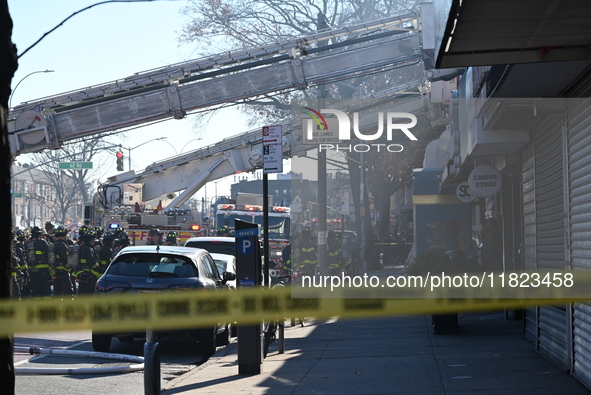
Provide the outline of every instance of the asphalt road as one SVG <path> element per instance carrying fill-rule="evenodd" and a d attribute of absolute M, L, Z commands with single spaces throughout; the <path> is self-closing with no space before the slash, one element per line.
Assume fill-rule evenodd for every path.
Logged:
<path fill-rule="evenodd" d="M 103 393 L 111 395 L 125 395 L 144 394 L 144 371 L 126 373 L 87 375 L 40 375 L 16 374 L 16 393 L 20 395 L 54 395 L 96 393 Z M 203 363 L 205 359 L 200 353 L 196 343 L 184 340 L 170 340 L 160 343 L 161 359 L 161 385 L 174 378 Z M 131 363 L 112 360 L 99 359 L 91 356 L 87 357 L 67 356 L 33 356 L 22 353 L 14 353 L 15 367 L 20 368 L 79 368 L 127 366 Z M 14 342 L 15 346 L 60 348 L 76 350 L 92 351 L 90 331 L 29 334 L 15 336 Z M 117 339 L 113 339 L 110 353 L 143 356 L 144 340 L 136 340 L 132 342 L 121 342 Z"/>

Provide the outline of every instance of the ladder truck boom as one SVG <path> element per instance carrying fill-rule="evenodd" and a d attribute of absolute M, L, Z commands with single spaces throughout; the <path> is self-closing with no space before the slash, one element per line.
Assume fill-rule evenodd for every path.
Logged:
<path fill-rule="evenodd" d="M 9 137 L 13 158 L 20 154 L 60 148 L 65 142 L 91 136 L 123 131 L 127 128 L 164 119 L 180 119 L 193 110 L 283 90 L 303 88 L 311 84 L 343 79 L 356 73 L 367 72 L 398 64 L 421 60 L 420 39 L 415 29 L 418 24 L 418 14 L 411 13 L 338 29 L 330 29 L 277 44 L 173 65 L 136 74 L 123 79 L 21 104 L 11 109 L 8 123 Z M 356 37 L 325 46 L 315 48 L 311 43 L 351 35 Z"/>

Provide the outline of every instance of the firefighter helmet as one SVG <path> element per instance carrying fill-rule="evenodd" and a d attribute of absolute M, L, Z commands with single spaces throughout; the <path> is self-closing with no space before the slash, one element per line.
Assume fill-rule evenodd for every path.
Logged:
<path fill-rule="evenodd" d="M 155 228 L 149 231 L 149 236 L 162 236 L 163 234 L 159 229 Z"/>
<path fill-rule="evenodd" d="M 25 240 L 27 235 L 26 234 L 24 231 L 19 229 L 18 231 L 17 229 L 15 236 L 16 236 L 16 240 L 20 241 L 24 241 Z"/>
<path fill-rule="evenodd" d="M 54 234 L 57 237 L 62 237 L 67 235 L 69 231 L 68 229 L 62 226 L 59 226 L 55 229 Z"/>

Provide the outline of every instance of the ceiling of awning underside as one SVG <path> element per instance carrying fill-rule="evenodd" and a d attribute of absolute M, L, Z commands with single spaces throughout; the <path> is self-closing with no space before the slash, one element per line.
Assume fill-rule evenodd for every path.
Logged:
<path fill-rule="evenodd" d="M 447 68 L 492 65 L 591 59 L 591 0 L 454 0 L 436 62 L 437 68 Z"/>

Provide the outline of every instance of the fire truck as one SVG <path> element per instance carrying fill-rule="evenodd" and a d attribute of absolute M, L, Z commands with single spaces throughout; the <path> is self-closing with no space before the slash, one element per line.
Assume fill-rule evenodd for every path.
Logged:
<path fill-rule="evenodd" d="M 126 203 L 119 205 L 115 203 L 110 206 L 105 204 L 106 192 L 109 188 L 99 188 L 99 192 L 94 197 L 93 212 L 91 213 L 93 223 L 98 224 L 105 229 L 116 229 L 123 228 L 128 234 L 132 245 L 145 245 L 149 239 L 149 232 L 153 229 L 159 229 L 165 237 L 169 232 L 174 232 L 178 235 L 176 244 L 183 245 L 190 237 L 202 236 L 202 221 L 201 214 L 191 209 L 179 209 L 164 211 L 175 194 L 169 194 L 153 203 L 155 207 L 143 201 L 142 196 L 143 184 L 133 183 L 125 183 L 123 187 L 122 201 Z"/>
<path fill-rule="evenodd" d="M 265 234 L 263 224 L 263 205 L 239 204 L 238 199 L 236 204 L 229 203 L 217 205 L 214 221 L 216 229 L 227 228 L 232 237 L 234 230 L 234 220 L 237 219 L 257 224 L 261 226 L 261 234 L 263 238 L 268 237 L 269 243 L 269 251 L 270 259 L 274 264 L 270 271 L 271 277 L 283 277 L 285 274 L 282 269 L 282 253 L 284 246 L 288 244 L 290 240 L 291 222 L 289 207 L 275 206 L 269 207 L 268 216 L 268 234 Z"/>

